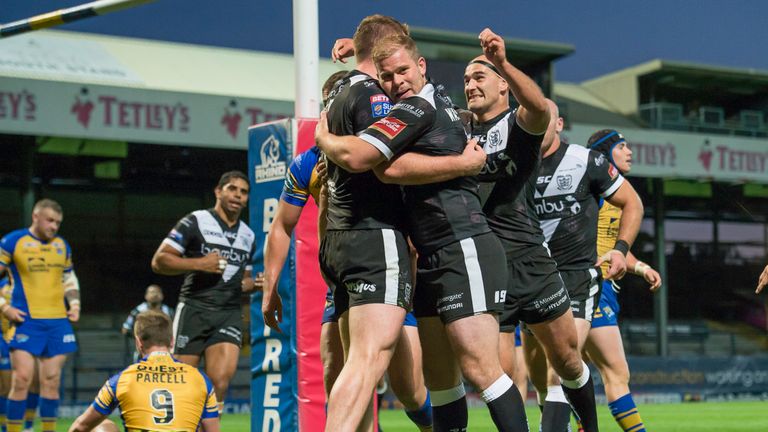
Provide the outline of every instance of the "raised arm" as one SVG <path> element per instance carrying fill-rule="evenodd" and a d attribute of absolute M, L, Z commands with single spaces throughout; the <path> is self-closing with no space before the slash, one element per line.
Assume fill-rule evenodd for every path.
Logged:
<path fill-rule="evenodd" d="M 545 133 L 549 120 L 549 109 L 542 91 L 539 87 L 531 78 L 508 62 L 506 56 L 504 39 L 486 27 L 479 35 L 480 43 L 486 57 L 496 68 L 501 76 L 506 80 L 512 94 L 520 105 L 517 111 L 517 119 L 521 127 L 531 134 Z"/>

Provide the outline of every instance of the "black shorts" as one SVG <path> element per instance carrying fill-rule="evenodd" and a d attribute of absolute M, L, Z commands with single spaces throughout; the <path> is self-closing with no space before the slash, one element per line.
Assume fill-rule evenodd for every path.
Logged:
<path fill-rule="evenodd" d="M 574 318 L 584 319 L 591 322 L 595 309 L 598 305 L 601 293 L 602 277 L 601 272 L 599 268 L 590 268 L 586 270 L 559 271 L 571 299 L 571 308 L 573 312 Z"/>
<path fill-rule="evenodd" d="M 554 261 L 545 247 L 541 245 L 529 248 L 522 255 L 519 251 L 513 256 L 507 256 L 507 263 L 509 275 L 504 309 L 500 316 L 500 332 L 514 332 L 519 320 L 529 324 L 537 324 L 554 319 L 565 313 L 571 307 L 568 293 Z"/>
<path fill-rule="evenodd" d="M 334 293 L 335 316 L 339 317 L 351 307 L 371 303 L 395 305 L 410 311 L 413 295 L 410 265 L 410 252 L 404 236 L 398 231 L 390 229 L 373 229 L 369 230 L 327 231 L 320 247 L 320 265 L 329 282 Z"/>
<path fill-rule="evenodd" d="M 213 311 L 199 308 L 183 303 L 179 303 L 173 320 L 174 354 L 202 355 L 206 348 L 217 343 L 225 342 L 234 344 L 238 346 L 242 346 L 242 311 L 238 309 Z"/>
<path fill-rule="evenodd" d="M 418 318 L 439 316 L 444 324 L 463 318 L 486 312 L 497 314 L 503 309 L 507 279 L 507 272 L 503 249 L 496 236 L 490 232 L 462 240 L 448 245 L 427 256 L 419 256 L 416 289 L 414 301 L 414 315 Z"/>

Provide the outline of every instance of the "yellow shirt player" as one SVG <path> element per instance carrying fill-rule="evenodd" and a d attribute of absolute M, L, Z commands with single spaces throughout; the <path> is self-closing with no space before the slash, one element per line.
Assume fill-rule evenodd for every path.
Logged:
<path fill-rule="evenodd" d="M 13 290 L 10 305 L 0 297 L 0 312 L 15 324 L 15 333 L 9 343 L 13 373 L 12 378 L 12 389 L 8 397 L 7 420 L 7 431 L 12 432 L 21 431 L 31 377 L 35 370 L 35 358 L 39 358 L 41 371 L 40 378 L 40 400 L 39 405 L 43 432 L 54 432 L 59 402 L 60 373 L 68 354 L 77 349 L 76 339 L 70 323 L 78 320 L 80 313 L 79 285 L 73 270 L 71 249 L 65 240 L 57 234 L 63 219 L 63 211 L 59 204 L 49 199 L 42 199 L 35 204 L 32 214 L 32 226 L 14 231 L 0 239 L 0 275 L 6 272 L 12 281 Z"/>
<path fill-rule="evenodd" d="M 112 424 L 99 425 L 115 408 L 119 407 L 126 432 L 172 431 L 177 432 L 196 432 L 200 425 L 202 432 L 219 432 L 218 405 L 211 381 L 197 369 L 174 359 L 170 353 L 171 343 L 171 323 L 167 315 L 154 311 L 147 311 L 137 315 L 134 328 L 136 348 L 145 357 L 108 380 L 102 388 L 92 404 L 70 427 L 69 432 L 90 431 L 97 427 L 102 431 L 118 431 Z"/>

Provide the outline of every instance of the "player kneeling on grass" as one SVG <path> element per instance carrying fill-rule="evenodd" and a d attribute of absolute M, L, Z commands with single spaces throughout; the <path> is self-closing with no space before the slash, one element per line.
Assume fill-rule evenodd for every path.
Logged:
<path fill-rule="evenodd" d="M 168 317 L 160 312 L 148 311 L 137 315 L 134 327 L 136 348 L 143 357 L 140 362 L 134 364 L 109 379 L 102 388 L 92 404 L 70 427 L 69 432 L 82 432 L 95 430 L 105 432 L 112 431 L 110 423 L 102 423 L 113 410 L 119 406 L 125 430 L 138 430 L 192 432 L 199 430 L 203 432 L 218 432 L 220 428 L 217 402 L 212 383 L 206 375 L 193 367 L 175 360 L 169 352 L 172 346 L 171 323 Z"/>

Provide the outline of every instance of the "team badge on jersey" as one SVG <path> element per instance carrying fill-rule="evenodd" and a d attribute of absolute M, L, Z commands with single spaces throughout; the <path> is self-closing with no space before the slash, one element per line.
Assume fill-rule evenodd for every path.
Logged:
<path fill-rule="evenodd" d="M 390 140 L 395 138 L 400 133 L 405 129 L 406 125 L 404 122 L 396 118 L 384 118 L 371 125 L 371 129 L 372 128 L 377 130 L 389 138 Z"/>
<path fill-rule="evenodd" d="M 559 175 L 556 177 L 557 187 L 558 190 L 567 190 L 571 189 L 572 185 L 572 177 L 569 173 L 568 175 Z"/>
<path fill-rule="evenodd" d="M 370 97 L 371 108 L 373 117 L 386 117 L 389 113 L 391 109 L 392 105 L 389 99 L 386 95 L 382 94 L 378 94 Z"/>

